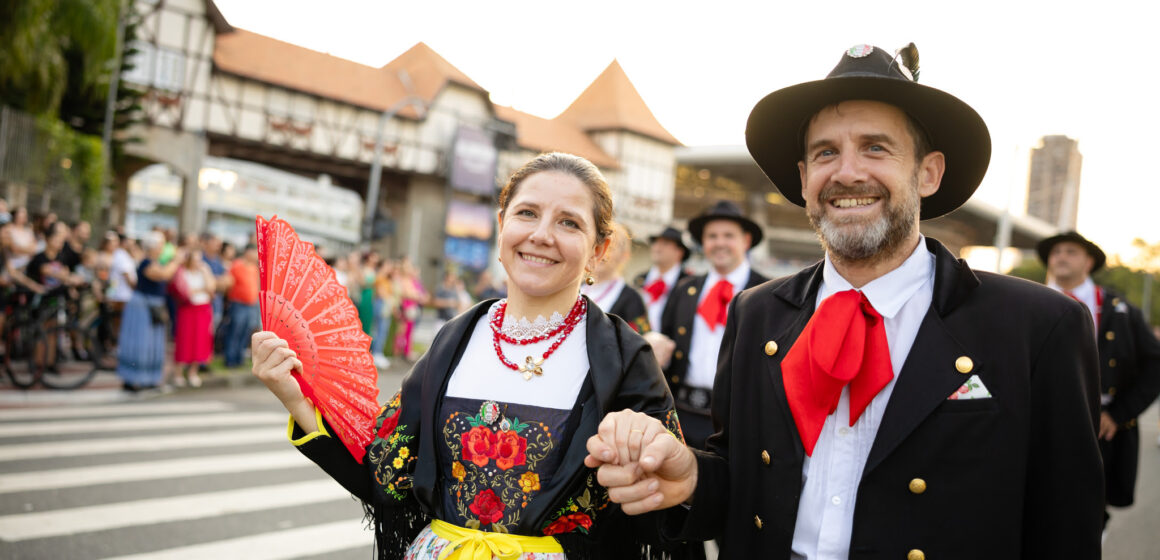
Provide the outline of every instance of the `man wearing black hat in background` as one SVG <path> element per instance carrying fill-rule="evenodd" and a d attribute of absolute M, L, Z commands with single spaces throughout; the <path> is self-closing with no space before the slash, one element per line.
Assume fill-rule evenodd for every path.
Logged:
<path fill-rule="evenodd" d="M 647 272 L 637 276 L 634 280 L 634 286 L 641 290 L 647 306 L 647 313 L 650 324 L 654 329 L 659 328 L 664 307 L 675 285 L 690 274 L 683 267 L 683 263 L 688 259 L 690 251 L 683 241 L 681 231 L 668 225 L 659 235 L 650 236 L 650 258 L 652 265 Z"/>
<path fill-rule="evenodd" d="M 628 412 L 610 413 L 588 444 L 588 466 L 600 466 L 599 480 L 628 514 L 686 504 L 666 511 L 666 537 L 719 540 L 722 558 L 827 559 L 933 559 L 1099 558 L 1103 484 L 1096 434 L 1099 388 L 1094 334 L 1088 312 L 1073 300 L 1028 281 L 972 270 L 935 240 L 921 236 L 918 222 L 954 211 L 976 190 L 989 162 L 991 137 L 975 110 L 948 93 L 917 84 L 917 50 L 911 45 L 896 54 L 863 44 L 847 51 L 827 79 L 790 86 L 769 95 L 755 106 L 747 127 L 747 145 L 757 163 L 788 200 L 804 207 L 826 250 L 826 259 L 794 275 L 745 291 L 734 300 L 725 331 L 711 411 L 716 431 L 703 453 L 660 435 L 659 423 Z"/>
<path fill-rule="evenodd" d="M 1105 265 L 1106 256 L 1099 247 L 1072 230 L 1043 240 L 1037 244 L 1037 253 L 1047 268 L 1047 286 L 1082 302 L 1090 312 L 1095 325 L 1100 364 L 1101 384 L 1101 407 L 1098 438 L 1104 466 L 1106 501 L 1109 506 L 1125 507 L 1133 505 L 1138 464 L 1139 440 L 1137 417 L 1147 409 L 1160 392 L 1160 343 L 1153 335 L 1141 310 L 1130 304 L 1119 294 L 1092 281 L 1091 276 Z M 1110 516 L 1105 510 L 1105 525 Z"/>
<path fill-rule="evenodd" d="M 759 285 L 769 279 L 750 269 L 747 252 L 762 239 L 763 233 L 758 225 L 744 216 L 736 205 L 728 201 L 719 201 L 711 208 L 689 221 L 689 233 L 701 246 L 706 259 L 711 265 L 708 273 L 689 277 L 677 283 L 664 309 L 660 323 L 659 334 L 673 343 L 657 342 L 657 334 L 647 337 L 657 353 L 676 401 L 681 427 L 687 443 L 694 448 L 704 449 L 706 440 L 713 431 L 709 408 L 717 365 L 718 352 L 723 335 L 729 305 L 735 295 L 746 289 Z"/>

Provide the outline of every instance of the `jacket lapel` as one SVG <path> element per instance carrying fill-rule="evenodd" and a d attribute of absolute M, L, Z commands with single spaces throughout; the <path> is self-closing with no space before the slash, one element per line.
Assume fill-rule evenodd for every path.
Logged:
<path fill-rule="evenodd" d="M 979 373 L 985 366 L 980 356 L 969 352 L 957 342 L 944 320 L 969 294 L 979 284 L 979 280 L 961 260 L 955 258 L 935 240 L 927 238 L 928 250 L 935 254 L 935 274 L 932 304 L 924 318 L 886 408 L 864 471 L 869 472 L 896 448 L 919 424 L 969 378 L 955 369 L 955 360 L 961 356 L 969 356 L 975 364 L 972 373 Z"/>
<path fill-rule="evenodd" d="M 774 359 L 766 361 L 768 374 L 777 400 L 777 408 L 782 411 L 782 421 L 791 434 L 796 461 L 803 461 L 804 449 L 789 406 L 780 365 L 786 354 L 799 337 L 815 310 L 815 298 L 822 279 L 822 261 L 795 275 L 789 280 L 775 287 L 772 294 L 797 310 L 792 320 L 786 323 L 774 314 L 767 314 L 765 331 L 774 335 L 773 339 L 783 350 L 775 354 Z M 777 323 L 783 323 L 780 328 Z"/>

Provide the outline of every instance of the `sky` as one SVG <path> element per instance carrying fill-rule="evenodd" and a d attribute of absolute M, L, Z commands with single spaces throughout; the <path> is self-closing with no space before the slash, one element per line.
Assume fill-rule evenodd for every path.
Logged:
<path fill-rule="evenodd" d="M 1160 98 L 1156 90 L 1160 43 L 1154 38 L 1160 3 L 1148 1 L 997 1 L 953 2 L 900 0 L 893 2 L 796 0 L 788 2 L 593 0 L 581 2 L 522 1 L 494 2 L 430 0 L 406 2 L 383 0 L 215 0 L 231 25 L 372 66 L 382 66 L 418 42 L 424 42 L 491 93 L 492 101 L 549 119 L 561 113 L 612 60 L 617 59 L 660 123 L 687 146 L 743 145 L 745 121 L 755 102 L 776 89 L 824 77 L 851 45 L 866 43 L 892 50 L 914 41 L 920 52 L 920 82 L 949 92 L 976 108 L 991 130 L 993 148 L 990 168 L 975 197 L 996 207 L 1023 214 L 1029 153 L 1043 135 L 1062 134 L 1078 140 L 1083 159 L 1078 230 L 1111 253 L 1119 253 L 1130 263 L 1132 238 L 1160 244 L 1160 177 L 1149 172 L 1160 157 Z"/>

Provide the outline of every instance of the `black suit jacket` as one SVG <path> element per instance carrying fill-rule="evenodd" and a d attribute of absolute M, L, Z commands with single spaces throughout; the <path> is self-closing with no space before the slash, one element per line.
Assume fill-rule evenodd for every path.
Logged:
<path fill-rule="evenodd" d="M 906 559 L 910 550 L 921 550 L 930 559 L 1099 559 L 1103 500 L 1101 463 L 1095 437 L 1098 408 L 1097 358 L 1090 315 L 1082 305 L 1043 286 L 1015 278 L 973 271 L 929 237 L 926 248 L 936 255 L 933 298 L 888 404 L 858 487 L 850 546 L 850 559 Z M 765 558 L 789 559 L 802 485 L 803 448 L 786 400 L 780 363 L 812 315 L 823 271 L 821 262 L 797 274 L 745 292 L 734 300 L 722 346 L 712 409 L 716 433 L 708 440 L 708 452 L 698 452 L 698 480 L 690 511 L 669 510 L 670 529 L 686 538 L 718 538 L 722 558 L 742 558 L 758 552 Z M 990 399 L 947 400 L 968 378 L 976 373 L 994 396 Z M 957 370 L 956 361 L 966 355 L 974 364 L 966 374 Z M 925 481 L 924 493 L 909 490 L 915 478 Z"/>
<path fill-rule="evenodd" d="M 676 284 L 666 304 L 662 317 L 660 332 L 674 341 L 676 345 L 671 361 L 665 370 L 665 374 L 671 389 L 675 390 L 683 385 L 688 367 L 688 353 L 691 346 L 694 319 L 696 315 L 700 293 L 704 289 L 708 274 L 687 277 Z M 767 282 L 768 278 L 751 269 L 748 281 L 742 289 L 735 292 L 739 294 L 742 290 L 752 288 Z M 697 411 L 682 408 L 682 412 L 689 413 L 703 412 L 707 414 L 709 410 Z"/>
<path fill-rule="evenodd" d="M 1153 335 L 1141 311 L 1112 290 L 1101 287 L 1105 293 L 1102 304 L 1097 339 L 1100 361 L 1102 392 L 1110 396 L 1110 402 L 1103 408 L 1113 417 L 1119 429 L 1111 441 L 1099 440 L 1105 468 L 1107 500 L 1111 506 L 1125 507 L 1133 504 L 1138 465 L 1139 437 L 1136 419 L 1156 398 L 1160 390 L 1160 343 Z"/>
<path fill-rule="evenodd" d="M 642 334 L 650 331 L 652 327 L 649 322 L 646 305 L 641 295 L 630 286 L 626 284 L 616 300 L 606 312 L 621 318 L 635 331 Z"/>

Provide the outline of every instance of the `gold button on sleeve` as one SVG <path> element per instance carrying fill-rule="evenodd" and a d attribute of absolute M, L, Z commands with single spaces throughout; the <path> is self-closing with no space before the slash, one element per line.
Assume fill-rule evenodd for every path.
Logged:
<path fill-rule="evenodd" d="M 771 459 L 770 455 L 767 450 L 762 450 L 761 455 L 761 459 L 764 465 L 769 465 L 771 461 Z"/>
<path fill-rule="evenodd" d="M 766 342 L 764 349 L 765 353 L 769 356 L 772 356 L 776 354 L 778 350 L 778 345 L 775 341 L 771 340 Z"/>
<path fill-rule="evenodd" d="M 925 560 L 925 555 L 922 550 L 917 549 L 913 549 L 908 552 L 907 556 L 907 560 Z"/>
<path fill-rule="evenodd" d="M 958 372 L 965 374 L 970 373 L 973 369 L 973 362 L 970 357 L 965 356 L 961 356 L 955 360 L 955 367 Z"/>
<path fill-rule="evenodd" d="M 679 328 L 678 326 L 677 334 L 681 336 L 686 335 L 687 331 L 686 327 L 682 326 L 680 326 Z"/>
<path fill-rule="evenodd" d="M 919 478 L 915 478 L 910 481 L 908 486 L 909 490 L 914 494 L 920 494 L 924 493 L 927 487 L 926 483 L 923 479 Z"/>

